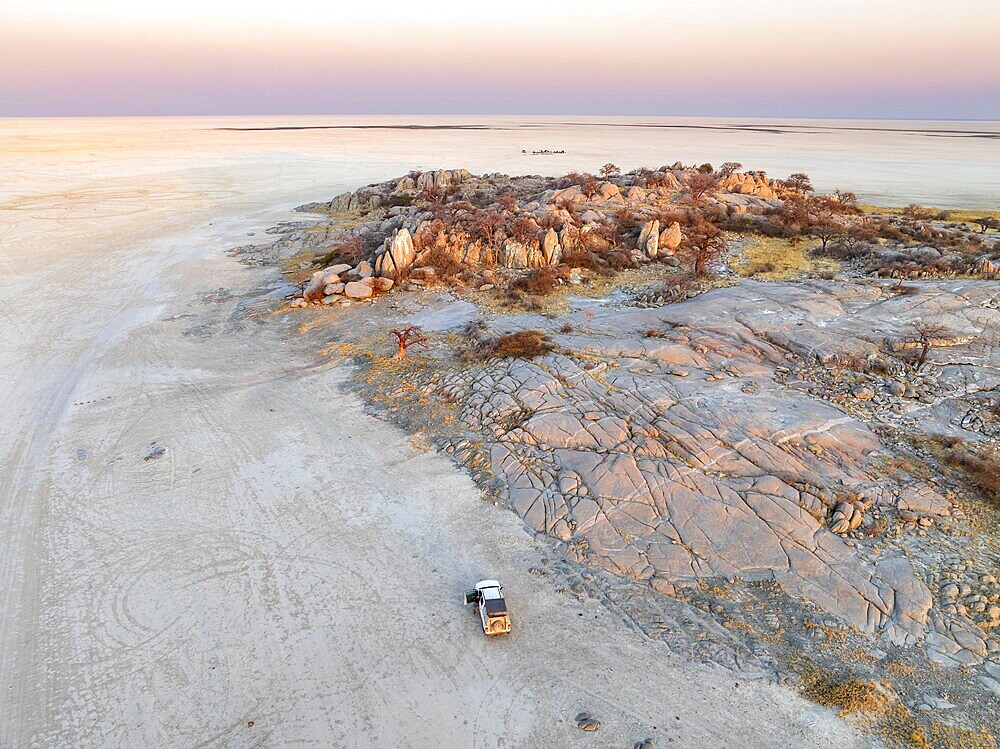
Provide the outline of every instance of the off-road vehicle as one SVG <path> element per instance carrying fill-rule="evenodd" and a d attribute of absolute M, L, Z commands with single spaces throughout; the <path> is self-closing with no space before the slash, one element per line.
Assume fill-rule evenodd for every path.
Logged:
<path fill-rule="evenodd" d="M 502 587 L 496 580 L 484 580 L 477 583 L 474 589 L 467 590 L 465 594 L 465 604 L 478 604 L 483 631 L 488 636 L 492 636 L 511 633 L 511 624 Z"/>

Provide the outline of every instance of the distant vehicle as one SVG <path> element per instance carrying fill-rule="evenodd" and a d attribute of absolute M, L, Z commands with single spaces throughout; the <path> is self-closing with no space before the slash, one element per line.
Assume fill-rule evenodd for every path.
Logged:
<path fill-rule="evenodd" d="M 502 587 L 496 580 L 484 580 L 477 583 L 474 589 L 465 591 L 465 604 L 478 604 L 479 612 L 484 633 L 488 636 L 492 636 L 511 633 L 511 624 Z"/>

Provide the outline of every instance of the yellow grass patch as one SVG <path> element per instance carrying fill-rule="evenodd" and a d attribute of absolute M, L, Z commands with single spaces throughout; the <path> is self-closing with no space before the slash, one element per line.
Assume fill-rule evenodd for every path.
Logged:
<path fill-rule="evenodd" d="M 946 214 L 945 222 L 962 223 L 970 230 L 979 232 L 979 227 L 971 223 L 975 219 L 983 217 L 989 217 L 1000 221 L 1000 210 L 974 209 L 941 209 L 930 207 L 922 207 L 930 215 L 936 217 L 942 213 Z M 900 207 L 883 207 L 871 205 L 858 205 L 864 215 L 880 215 L 899 216 L 903 214 L 904 209 Z M 934 221 L 939 221 L 935 217 Z"/>
<path fill-rule="evenodd" d="M 803 276 L 813 276 L 828 272 L 836 272 L 840 270 L 839 262 L 826 258 L 818 258 L 811 255 L 809 245 L 803 241 L 795 242 L 788 239 L 757 236 L 745 236 L 746 246 L 744 252 L 745 263 L 738 268 L 743 277 L 755 277 L 770 280 L 783 280 Z"/>

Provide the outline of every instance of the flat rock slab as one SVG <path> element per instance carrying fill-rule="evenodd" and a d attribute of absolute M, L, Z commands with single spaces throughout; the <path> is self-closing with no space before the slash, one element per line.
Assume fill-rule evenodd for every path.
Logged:
<path fill-rule="evenodd" d="M 915 320 L 933 317 L 970 336 L 968 344 L 940 350 L 947 360 L 969 368 L 1000 363 L 996 338 L 1000 323 L 995 284 L 958 281 L 924 285 L 918 294 L 898 294 L 876 284 L 769 284 L 749 282 L 705 294 L 688 302 L 652 309 L 607 310 L 577 325 L 578 332 L 552 335 L 564 351 L 532 360 L 495 360 L 467 380 L 462 423 L 486 441 L 494 473 L 506 481 L 509 504 L 533 530 L 563 539 L 579 555 L 613 572 L 657 585 L 717 576 L 775 580 L 790 594 L 810 599 L 865 632 L 883 632 L 895 644 L 913 644 L 925 636 L 932 597 L 905 557 L 888 555 L 875 563 L 828 529 L 827 518 L 846 499 L 866 505 L 907 503 L 934 512 L 947 512 L 948 502 L 926 485 L 912 486 L 896 497 L 872 463 L 884 446 L 867 424 L 833 405 L 776 381 L 776 372 L 789 355 L 818 358 L 881 352 Z M 530 327 L 554 327 L 540 317 Z M 651 328 L 661 332 L 656 338 L 643 336 Z M 963 646 L 974 652 L 980 642 Z"/>
<path fill-rule="evenodd" d="M 462 301 L 455 301 L 442 308 L 421 312 L 410 317 L 408 323 L 419 327 L 423 330 L 429 332 L 443 332 L 458 329 L 479 318 L 480 314 L 478 308 L 473 303 Z"/>

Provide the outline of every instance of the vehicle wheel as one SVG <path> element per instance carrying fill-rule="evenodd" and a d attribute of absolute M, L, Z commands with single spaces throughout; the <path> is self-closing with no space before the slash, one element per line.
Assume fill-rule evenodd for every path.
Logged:
<path fill-rule="evenodd" d="M 470 604 L 474 603 L 478 601 L 479 591 L 475 589 L 465 591 L 465 603 Z"/>

